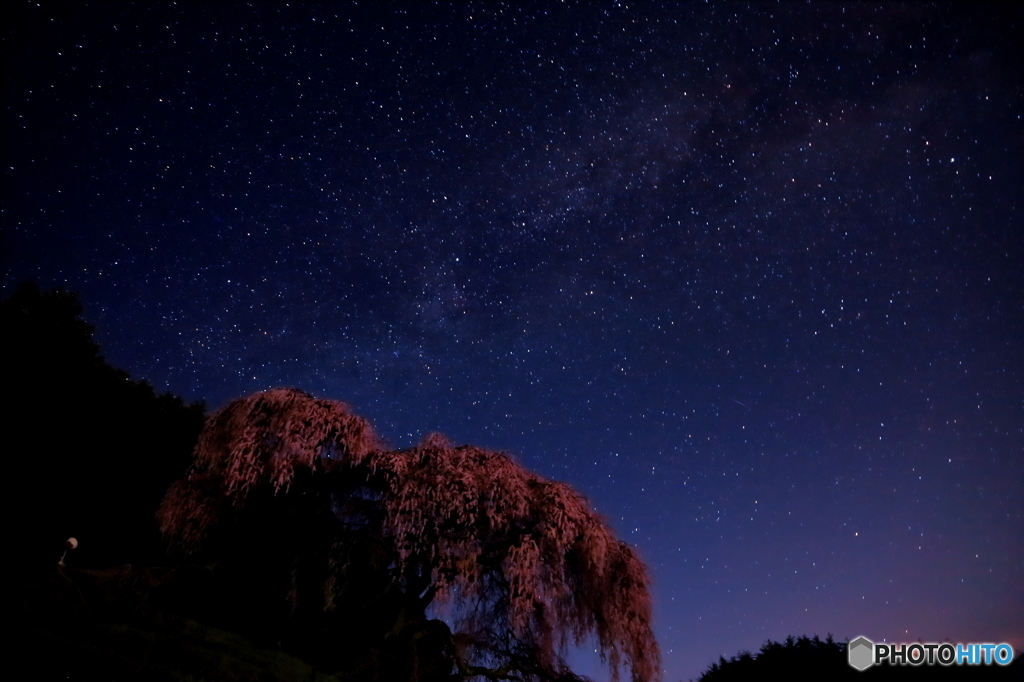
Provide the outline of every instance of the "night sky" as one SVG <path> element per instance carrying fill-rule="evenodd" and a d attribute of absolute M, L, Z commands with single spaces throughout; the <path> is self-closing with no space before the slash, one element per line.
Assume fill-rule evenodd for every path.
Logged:
<path fill-rule="evenodd" d="M 347 402 L 399 448 L 439 430 L 455 441 L 511 451 L 526 467 L 579 488 L 648 562 L 653 574 L 655 623 L 668 682 L 695 676 L 716 658 L 793 634 L 914 641 L 1024 642 L 1024 277 L 1022 266 L 1024 158 L 1024 13 L 1001 5 L 507 3 L 437 4 L 21 4 L 4 12 L 2 287 L 6 298 L 25 280 L 79 292 L 108 361 L 157 387 L 216 408 L 259 390 L 286 385 Z M 580 653 L 582 673 L 604 674 Z"/>

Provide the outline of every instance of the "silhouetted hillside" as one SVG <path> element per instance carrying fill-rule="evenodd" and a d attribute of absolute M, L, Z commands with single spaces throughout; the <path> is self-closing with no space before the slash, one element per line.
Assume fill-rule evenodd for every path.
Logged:
<path fill-rule="evenodd" d="M 74 294 L 61 291 L 41 292 L 34 284 L 25 284 L 0 306 L 0 370 L 5 394 L 4 429 L 7 442 L 3 497 L 7 519 L 16 520 L 10 529 L 10 541 L 24 561 L 54 564 L 67 537 L 76 535 L 81 544 L 74 557 L 76 564 L 98 566 L 158 560 L 163 555 L 153 514 L 171 482 L 184 473 L 204 419 L 203 404 L 187 405 L 171 394 L 157 395 L 148 383 L 138 381 L 106 363 L 92 337 L 93 328 L 81 319 L 81 306 Z"/>
<path fill-rule="evenodd" d="M 1 607 L 12 632 L 7 644 L 24 673 L 16 679 L 66 680 L 120 682 L 317 682 L 371 680 L 359 674 L 337 677 L 321 674 L 312 665 L 270 643 L 260 644 L 239 633 L 194 619 L 183 613 L 176 602 L 181 594 L 175 570 L 164 567 L 138 567 L 127 565 L 100 570 L 58 566 L 54 563 L 21 573 L 16 590 L 5 591 Z"/>

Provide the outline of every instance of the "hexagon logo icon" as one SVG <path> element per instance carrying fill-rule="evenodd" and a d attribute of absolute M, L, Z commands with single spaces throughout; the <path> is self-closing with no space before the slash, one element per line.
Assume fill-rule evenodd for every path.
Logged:
<path fill-rule="evenodd" d="M 861 635 L 848 643 L 848 661 L 851 666 L 860 671 L 865 670 L 873 664 L 874 643 Z"/>

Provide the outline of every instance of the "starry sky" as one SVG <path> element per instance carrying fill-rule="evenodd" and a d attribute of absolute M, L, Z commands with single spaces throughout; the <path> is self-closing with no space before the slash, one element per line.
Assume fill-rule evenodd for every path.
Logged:
<path fill-rule="evenodd" d="M 650 564 L 666 681 L 696 677 L 713 659 L 794 635 L 1024 643 L 1024 300 L 1022 268 L 1024 105 L 1021 11 L 1002 6 L 929 4 L 424 3 L 248 4 L 18 2 L 3 28 L 2 288 L 5 297 L 26 280 L 79 292 L 107 359 L 138 378 L 214 409 L 258 390 L 287 385 L 348 402 L 398 448 L 439 430 L 457 442 L 508 450 L 530 469 L 578 487 Z M 582 650 L 579 670 L 599 678 L 606 673 Z"/>

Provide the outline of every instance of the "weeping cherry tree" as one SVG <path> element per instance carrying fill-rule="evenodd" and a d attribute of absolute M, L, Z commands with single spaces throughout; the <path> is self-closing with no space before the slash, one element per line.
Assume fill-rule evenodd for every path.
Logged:
<path fill-rule="evenodd" d="M 568 646 L 594 638 L 616 681 L 627 666 L 635 682 L 659 679 L 659 652 L 652 632 L 648 572 L 632 548 L 619 540 L 583 497 L 567 485 L 530 473 L 505 454 L 471 446 L 455 446 L 435 433 L 410 450 L 387 451 L 367 421 L 351 413 L 343 403 L 317 399 L 294 389 L 277 389 L 233 402 L 208 420 L 194 453 L 194 462 L 186 477 L 171 486 L 157 514 L 161 529 L 172 549 L 193 556 L 211 556 L 257 546 L 268 549 L 266 562 L 279 561 L 280 596 L 297 619 L 301 614 L 360 622 L 362 633 L 378 633 L 383 642 L 404 642 L 396 651 L 410 662 L 395 679 L 577 680 L 562 658 Z M 426 616 L 428 607 L 447 613 L 454 630 Z"/>

